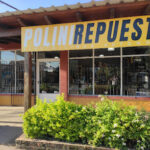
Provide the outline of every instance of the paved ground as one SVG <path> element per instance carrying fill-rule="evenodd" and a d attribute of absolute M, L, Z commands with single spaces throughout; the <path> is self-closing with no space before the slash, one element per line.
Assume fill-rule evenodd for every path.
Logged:
<path fill-rule="evenodd" d="M 8 107 L 0 106 L 0 150 L 16 150 L 15 145 L 15 139 L 22 134 L 22 117 L 19 115 L 23 114 L 23 107 Z"/>

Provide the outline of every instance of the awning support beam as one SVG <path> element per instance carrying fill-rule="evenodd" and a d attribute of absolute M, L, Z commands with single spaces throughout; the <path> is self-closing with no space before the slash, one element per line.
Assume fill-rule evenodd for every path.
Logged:
<path fill-rule="evenodd" d="M 12 37 L 21 36 L 21 29 L 15 28 L 17 29 L 9 29 L 5 30 L 7 29 L 0 31 L 0 38 L 5 38 Z"/>
<path fill-rule="evenodd" d="M 110 19 L 115 18 L 115 8 L 110 8 Z"/>
<path fill-rule="evenodd" d="M 143 14 L 145 15 L 149 15 L 150 13 L 150 4 L 148 5 L 147 6 L 144 11 Z"/>
<path fill-rule="evenodd" d="M 46 15 L 45 17 L 44 15 L 44 19 L 47 24 L 48 25 L 55 24 L 55 22 L 54 18 L 51 17 Z"/>
<path fill-rule="evenodd" d="M 76 12 L 76 18 L 78 22 L 80 22 L 84 20 L 83 17 L 83 16 L 80 12 Z"/>

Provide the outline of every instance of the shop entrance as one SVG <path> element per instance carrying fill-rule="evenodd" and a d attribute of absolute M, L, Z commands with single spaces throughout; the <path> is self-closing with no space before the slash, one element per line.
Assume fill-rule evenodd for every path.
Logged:
<path fill-rule="evenodd" d="M 37 61 L 37 89 L 37 95 L 40 99 L 44 100 L 45 98 L 47 101 L 51 99 L 53 101 L 55 101 L 57 96 L 59 93 L 59 68 L 60 64 L 59 59 L 47 59 L 41 60 L 41 59 Z"/>

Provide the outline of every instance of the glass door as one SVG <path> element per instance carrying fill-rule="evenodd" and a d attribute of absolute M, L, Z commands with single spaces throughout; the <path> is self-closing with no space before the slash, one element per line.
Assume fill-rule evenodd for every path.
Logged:
<path fill-rule="evenodd" d="M 60 65 L 59 60 L 53 59 L 55 60 L 38 60 L 37 65 L 38 65 L 37 68 L 37 95 L 40 99 L 45 100 L 43 99 L 55 101 L 56 99 L 56 97 L 59 93 L 59 63 Z"/>

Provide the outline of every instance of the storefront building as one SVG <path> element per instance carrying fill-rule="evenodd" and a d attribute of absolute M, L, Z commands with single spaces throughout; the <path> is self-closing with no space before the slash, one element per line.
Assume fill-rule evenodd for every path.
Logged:
<path fill-rule="evenodd" d="M 98 95 L 106 95 L 110 98 L 116 100 L 124 99 L 127 104 L 135 105 L 139 108 L 144 108 L 150 112 L 150 14 L 150 1 L 140 0 L 136 1 L 132 0 L 107 0 L 103 1 L 94 1 L 84 4 L 67 5 L 60 7 L 40 8 L 38 9 L 13 12 L 0 14 L 0 19 L 3 24 L 2 31 L 0 38 L 0 45 L 1 49 L 0 56 L 1 60 L 0 69 L 0 105 L 24 105 L 24 94 L 26 99 L 32 96 L 32 105 L 35 104 L 35 97 L 50 99 L 55 100 L 57 94 L 64 93 L 66 100 L 75 102 L 79 104 L 86 104 L 99 101 Z M 6 30 L 4 27 L 4 23 L 8 27 Z M 29 92 L 29 90 L 32 84 L 32 88 Z"/>

